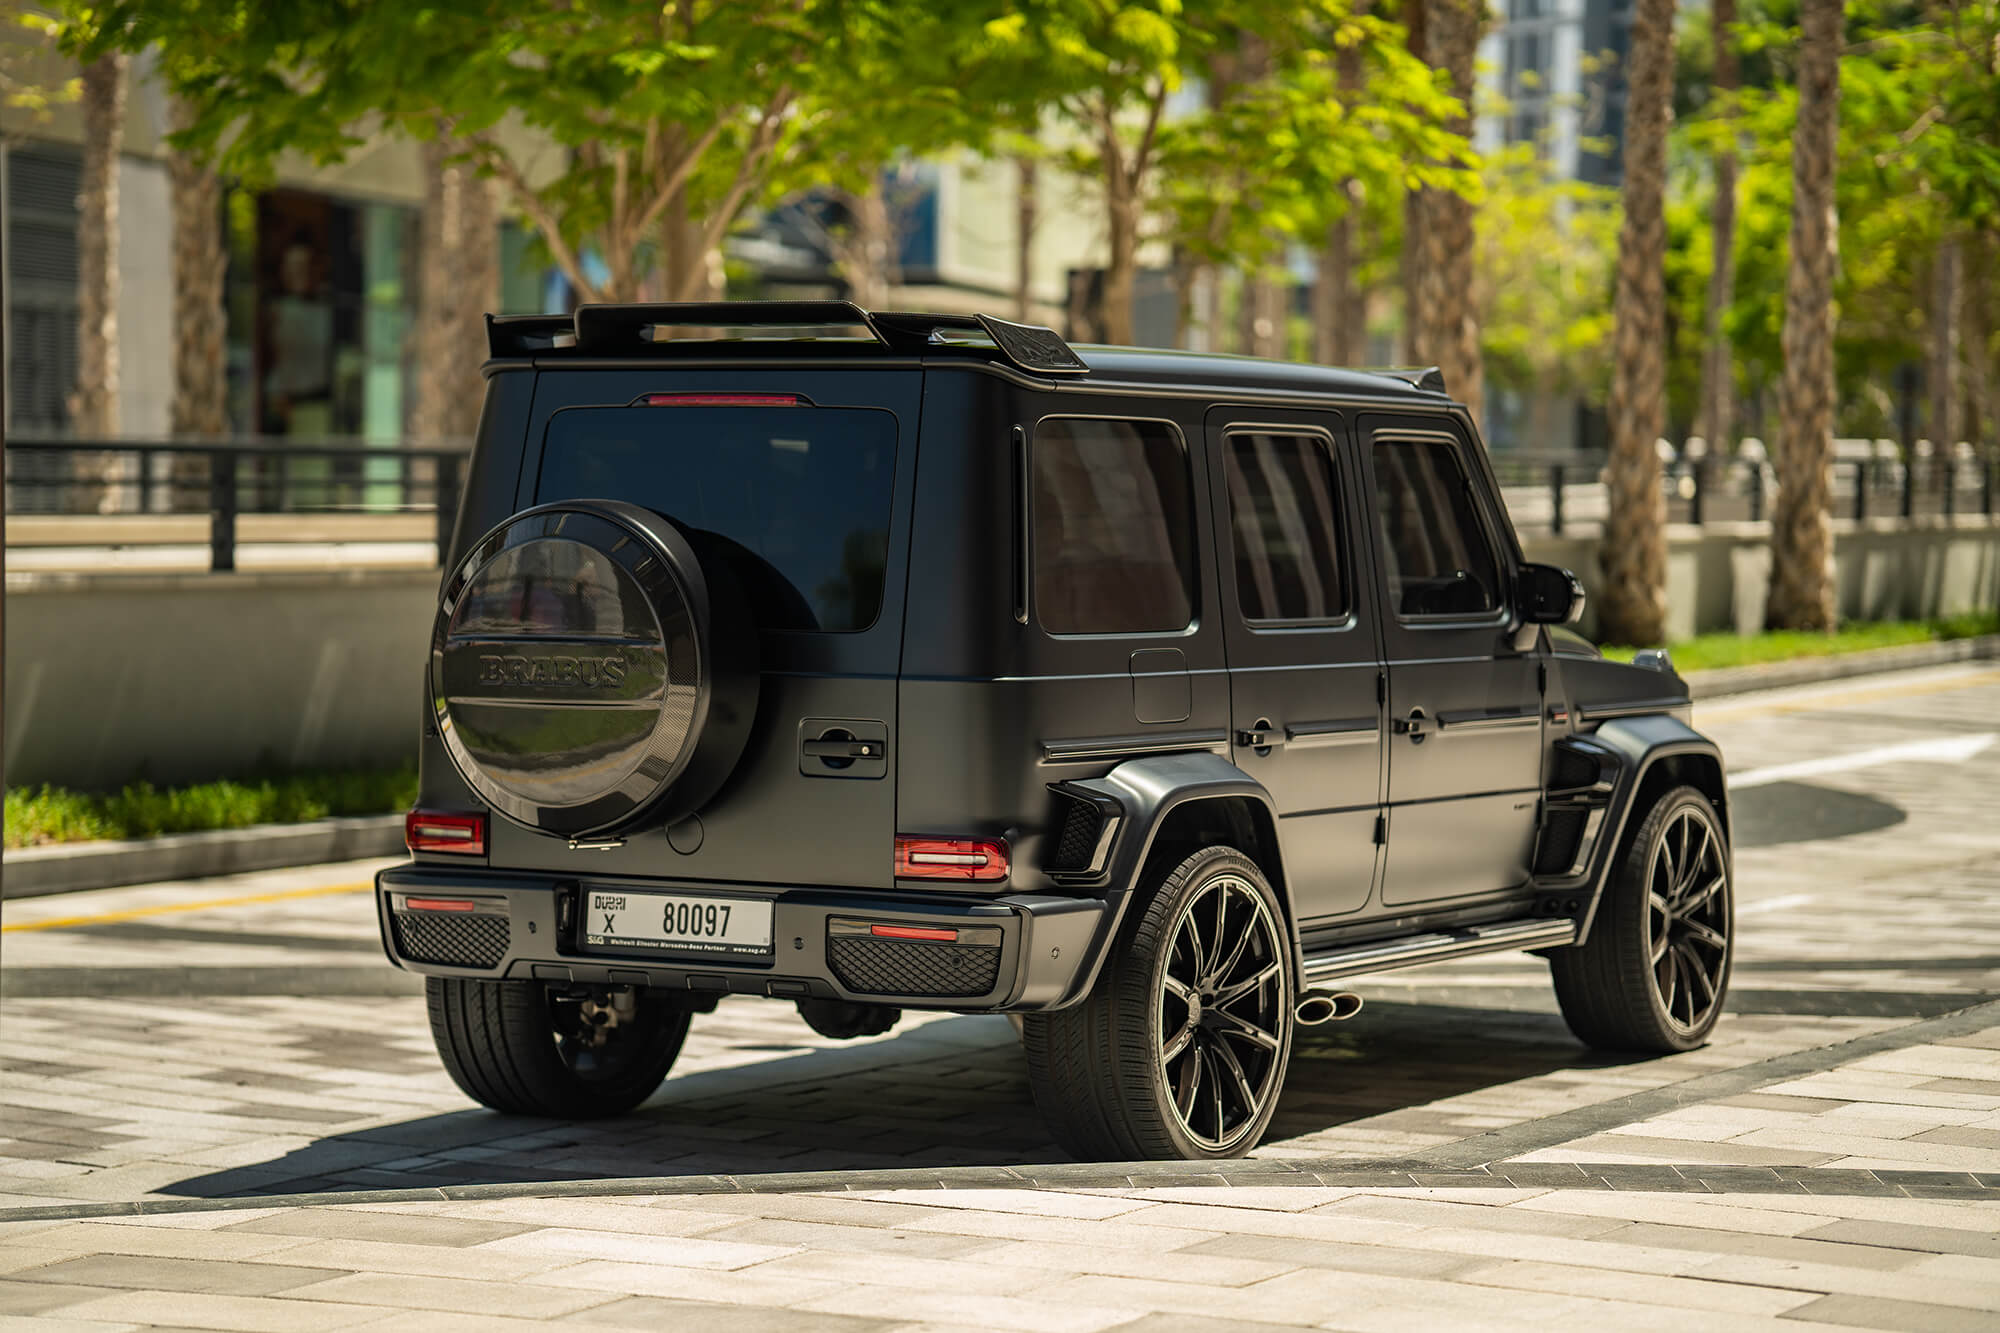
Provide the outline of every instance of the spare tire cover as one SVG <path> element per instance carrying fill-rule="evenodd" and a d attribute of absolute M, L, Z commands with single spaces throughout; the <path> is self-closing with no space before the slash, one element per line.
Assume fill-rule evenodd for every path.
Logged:
<path fill-rule="evenodd" d="M 645 820 L 670 821 L 696 810 L 719 788 L 741 755 L 756 705 L 755 633 L 726 568 L 704 568 L 685 534 L 658 514 L 621 501 L 589 500 L 539 506 L 508 519 L 481 538 L 445 584 L 432 638 L 431 690 L 438 733 L 453 763 L 472 790 L 501 814 L 536 831 L 571 838 L 606 836 Z"/>

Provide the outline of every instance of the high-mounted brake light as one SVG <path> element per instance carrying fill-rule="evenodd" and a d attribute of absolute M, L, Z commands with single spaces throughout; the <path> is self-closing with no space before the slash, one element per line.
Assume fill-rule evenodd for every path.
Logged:
<path fill-rule="evenodd" d="M 413 810 L 405 816 L 405 845 L 413 852 L 434 852 L 473 855 L 486 855 L 486 815 L 479 813 L 471 813 Z"/>
<path fill-rule="evenodd" d="M 799 405 L 799 396 L 791 394 L 728 393 L 654 393 L 643 395 L 639 401 L 644 406 L 745 406 L 786 407 Z"/>
<path fill-rule="evenodd" d="M 895 877 L 900 878 L 963 881 L 997 881 L 1007 879 L 1009 871 L 1008 847 L 1004 841 L 989 839 L 952 839 L 906 836 L 897 836 L 895 847 Z"/>

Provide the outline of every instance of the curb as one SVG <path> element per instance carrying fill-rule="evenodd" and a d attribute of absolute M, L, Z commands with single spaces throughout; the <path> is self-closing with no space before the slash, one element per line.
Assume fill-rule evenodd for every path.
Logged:
<path fill-rule="evenodd" d="M 1914 644 L 1750 666 L 1683 673 L 1694 700 L 1712 699 L 1764 690 L 1819 683 L 1855 677 L 1967 661 L 2000 658 L 2000 635 L 1987 635 L 1964 639 Z"/>
<path fill-rule="evenodd" d="M 323 820 L 301 825 L 275 825 L 116 842 L 72 844 L 5 852 L 0 898 L 18 898 L 398 854 L 404 849 L 401 814 Z M 2000 634 L 1966 639 L 1909 645 L 1761 665 L 1685 673 L 1684 677 L 1696 701 L 1964 661 L 2000 659 Z"/>
<path fill-rule="evenodd" d="M 1915 1199 L 2000 1200 L 2000 1174 L 1957 1170 L 1604 1163 L 1498 1163 L 1490 1167 L 1442 1169 L 1411 1161 L 1237 1159 L 1204 1163 L 1181 1161 L 847 1170 L 783 1173 L 568 1179 L 318 1191 L 304 1193 L 47 1204 L 0 1208 L 0 1225 L 339 1206 L 556 1199 L 814 1194 L 1020 1190 L 1051 1192 L 1215 1188 L 1222 1203 L 1227 1189 L 1309 1188 L 1345 1190 L 1527 1189 L 1720 1194 L 1867 1196 Z"/>
<path fill-rule="evenodd" d="M 7 851 L 0 865 L 0 898 L 14 899 L 85 890 L 394 855 L 404 851 L 402 814 L 332 818 L 300 824 L 276 824 L 121 841 L 66 844 Z"/>

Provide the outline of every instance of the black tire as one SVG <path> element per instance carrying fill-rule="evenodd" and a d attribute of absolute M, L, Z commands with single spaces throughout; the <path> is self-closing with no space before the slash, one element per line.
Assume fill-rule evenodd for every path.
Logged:
<path fill-rule="evenodd" d="M 1023 1039 L 1035 1099 L 1056 1141 L 1079 1160 L 1217 1159 L 1243 1156 L 1258 1144 L 1275 1110 L 1292 1044 L 1295 1000 L 1289 939 L 1279 899 L 1254 862 L 1231 847 L 1195 851 L 1171 870 L 1129 917 L 1088 998 L 1068 1010 L 1024 1016 Z M 1191 924 L 1199 914 L 1215 924 Z"/>
<path fill-rule="evenodd" d="M 690 1011 L 644 990 L 635 992 L 632 1016 L 620 1018 L 591 1044 L 582 1002 L 538 982 L 430 977 L 426 985 L 430 1022 L 437 1049 L 452 1080 L 472 1099 L 499 1112 L 563 1119 L 588 1119 L 619 1115 L 638 1105 L 658 1088 L 681 1049 L 690 1023 Z"/>
<path fill-rule="evenodd" d="M 1551 971 L 1561 1011 L 1572 1032 L 1586 1044 L 1608 1051 L 1669 1054 L 1703 1045 L 1723 1010 L 1733 955 L 1733 876 L 1730 852 L 1721 823 L 1706 796 L 1689 785 L 1665 792 L 1646 814 L 1606 884 L 1591 934 L 1584 944 L 1550 954 Z"/>

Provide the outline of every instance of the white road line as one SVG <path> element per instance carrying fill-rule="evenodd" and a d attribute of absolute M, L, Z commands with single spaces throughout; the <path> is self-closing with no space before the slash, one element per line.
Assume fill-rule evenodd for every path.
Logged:
<path fill-rule="evenodd" d="M 1814 895 L 1805 893 L 1796 893 L 1743 904 L 1736 908 L 1736 916 L 1760 915 L 1804 905 L 1814 901 Z"/>
<path fill-rule="evenodd" d="M 2000 736 L 1992 732 L 1924 740 L 1748 770 L 1732 776 L 1728 785 L 1733 789 L 1742 789 L 1795 779 L 1847 771 L 1892 763 L 1923 761 L 1960 763 L 1969 760 L 1992 745 Z"/>

